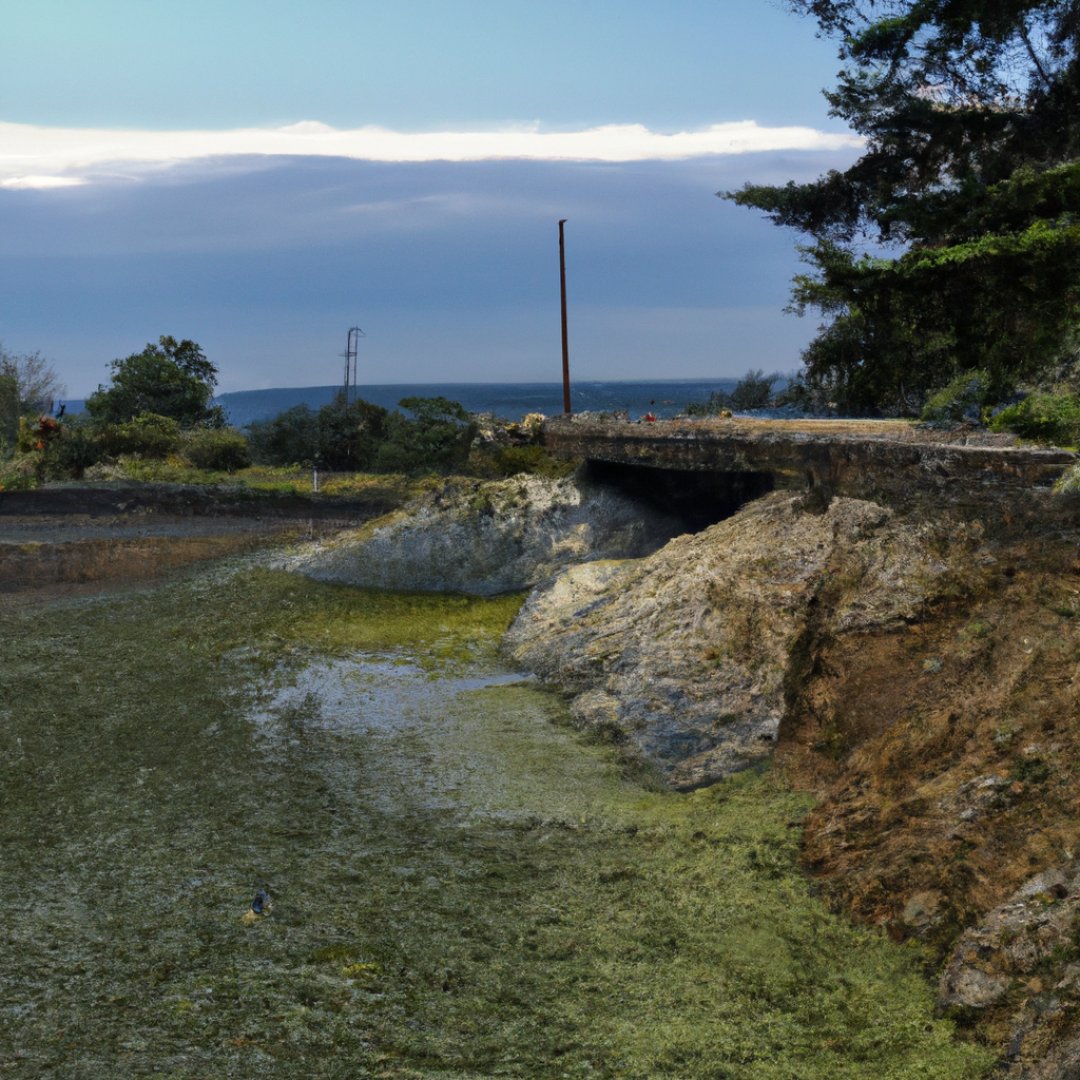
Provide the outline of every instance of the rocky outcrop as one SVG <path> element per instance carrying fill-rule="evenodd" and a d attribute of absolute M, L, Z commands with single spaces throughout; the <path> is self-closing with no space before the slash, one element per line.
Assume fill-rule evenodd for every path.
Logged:
<path fill-rule="evenodd" d="M 503 641 L 516 661 L 569 692 L 577 721 L 612 731 L 653 761 L 676 789 L 693 789 L 772 756 L 787 782 L 817 797 L 803 825 L 804 865 L 831 903 L 901 939 L 920 938 L 941 966 L 941 1003 L 964 1030 L 1001 1052 L 1000 1076 L 1021 1080 L 1077 1080 L 1080 1069 L 1080 818 L 1080 508 L 1075 495 L 1001 486 L 910 499 L 889 507 L 867 500 L 773 493 L 696 535 L 680 537 L 648 558 L 571 568 L 535 590 Z"/>
<path fill-rule="evenodd" d="M 940 472 L 935 483 L 875 499 L 834 496 L 820 484 L 805 493 L 772 492 L 718 524 L 660 545 L 678 526 L 606 491 L 525 479 L 494 486 L 468 482 L 432 495 L 412 509 L 295 561 L 293 566 L 336 581 L 494 592 L 539 582 L 503 640 L 515 662 L 568 692 L 576 720 L 632 745 L 680 791 L 700 787 L 772 757 L 785 782 L 816 797 L 802 825 L 804 866 L 828 901 L 899 939 L 918 938 L 941 976 L 941 1002 L 961 1027 L 1002 1054 L 1001 1076 L 1025 1080 L 1075 1080 L 1080 1074 L 1080 874 L 1073 854 L 1080 851 L 1080 504 L 1075 494 L 988 480 L 954 481 Z"/>
<path fill-rule="evenodd" d="M 491 596 L 534 586 L 569 565 L 600 559 L 637 557 L 655 550 L 682 530 L 679 521 L 609 489 L 572 477 L 559 480 L 524 475 L 503 481 L 457 480 L 407 505 L 404 509 L 363 529 L 347 531 L 288 560 L 288 568 L 318 579 L 357 586 L 429 591 L 453 591 Z"/>
<path fill-rule="evenodd" d="M 989 1013 L 1004 1045 L 1003 1064 L 998 1075 L 1023 1080 L 1062 1080 L 1080 1075 L 1080 1033 L 1075 1031 L 1075 1017 L 1080 1004 L 1080 941 L 1076 938 L 1080 917 L 1080 865 L 1072 863 L 1037 874 L 960 936 L 941 977 L 939 999 L 942 1009 Z"/>
<path fill-rule="evenodd" d="M 573 567 L 535 591 L 504 638 L 504 646 L 517 663 L 574 694 L 572 710 L 582 724 L 616 727 L 665 773 L 671 786 L 684 790 L 712 783 L 771 754 L 785 710 L 787 685 L 821 590 L 841 588 L 843 600 L 828 616 L 832 633 L 867 631 L 912 619 L 943 591 L 972 572 L 966 553 L 974 539 L 952 526 L 951 545 L 937 526 L 902 519 L 873 502 L 835 498 L 822 514 L 800 497 L 778 493 L 754 502 L 733 517 L 698 534 L 678 538 L 651 557 L 641 561 Z"/>

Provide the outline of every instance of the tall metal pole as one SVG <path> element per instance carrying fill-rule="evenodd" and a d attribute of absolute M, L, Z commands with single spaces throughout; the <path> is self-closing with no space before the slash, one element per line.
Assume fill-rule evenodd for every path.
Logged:
<path fill-rule="evenodd" d="M 566 219 L 560 219 L 559 225 L 560 276 L 561 298 L 562 334 L 563 387 L 564 393 L 564 411 L 567 415 L 571 414 L 570 381 L 568 351 L 567 309 L 565 263 L 564 226 Z"/>
<path fill-rule="evenodd" d="M 346 352 L 343 354 L 345 359 L 344 382 L 344 412 L 348 415 L 350 392 L 350 387 L 355 393 L 357 377 L 357 347 L 359 338 L 365 336 L 361 328 L 353 327 L 348 331 Z"/>

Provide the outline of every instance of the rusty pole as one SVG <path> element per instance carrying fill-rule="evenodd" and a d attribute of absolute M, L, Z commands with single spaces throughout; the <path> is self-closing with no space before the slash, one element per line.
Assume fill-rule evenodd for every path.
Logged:
<path fill-rule="evenodd" d="M 562 346 L 564 409 L 565 414 L 571 415 L 570 383 L 568 349 L 567 313 L 564 232 L 563 227 L 567 219 L 560 219 L 559 225 L 560 276 L 561 296 L 562 331 Z"/>

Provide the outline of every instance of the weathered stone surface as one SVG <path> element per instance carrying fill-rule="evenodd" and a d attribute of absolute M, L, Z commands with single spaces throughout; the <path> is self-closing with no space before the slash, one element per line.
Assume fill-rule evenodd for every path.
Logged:
<path fill-rule="evenodd" d="M 1080 911 L 1080 875 L 1075 867 L 1051 869 L 1035 876 L 1005 902 L 984 916 L 978 926 L 969 929 L 961 936 L 943 973 L 938 997 L 942 1006 L 984 1007 L 996 1001 L 1020 980 L 1031 981 L 1039 968 L 1040 982 L 1049 987 L 1061 982 L 1062 972 L 1044 972 L 1044 961 L 1056 954 L 1071 958 L 1076 946 L 1073 925 Z"/>
<path fill-rule="evenodd" d="M 899 522 L 890 511 L 870 502 L 838 498 L 822 513 L 810 512 L 803 499 L 779 493 L 754 502 L 733 517 L 698 534 L 678 538 L 651 557 L 633 562 L 572 567 L 534 592 L 503 640 L 516 662 L 577 695 L 571 707 L 582 724 L 616 724 L 665 772 L 671 785 L 684 790 L 709 784 L 770 755 L 784 709 L 784 684 L 792 654 L 819 590 L 843 573 L 848 584 L 845 600 L 831 617 L 835 631 L 864 630 L 912 617 L 935 593 L 937 583 L 958 570 L 939 554 L 933 527 Z M 962 558 L 963 541 L 954 551 Z"/>
<path fill-rule="evenodd" d="M 410 590 L 453 591 L 492 595 L 523 589 L 539 583 L 566 566 L 596 559 L 636 557 L 655 550 L 680 530 L 678 522 L 613 491 L 572 478 L 553 480 L 530 475 L 497 482 L 456 481 L 411 503 L 401 511 L 362 530 L 346 531 L 287 560 L 286 567 L 320 580 L 360 586 Z"/>
<path fill-rule="evenodd" d="M 1006 1012 L 1011 1029 L 1003 1075 L 1031 1080 L 1074 1080 L 1080 1073 L 1080 1037 L 1061 1039 L 1062 1031 L 1073 1028 L 1071 1020 L 1080 1002 L 1080 968 L 1076 930 L 1080 909 L 1080 865 L 1070 864 L 1039 873 L 961 936 L 942 975 L 938 994 L 941 1006 L 980 1010 L 1012 1004 Z"/>
<path fill-rule="evenodd" d="M 826 498 L 836 494 L 863 498 L 887 493 L 896 496 L 973 484 L 990 484 L 1017 487 L 1052 484 L 1078 459 L 1071 451 L 1017 447 L 1013 436 L 982 432 L 952 433 L 923 429 L 901 421 L 703 419 L 648 422 L 603 421 L 588 415 L 581 417 L 555 417 L 544 423 L 544 444 L 556 455 L 601 461 L 697 471 L 772 473 L 778 487 L 816 489 Z"/>

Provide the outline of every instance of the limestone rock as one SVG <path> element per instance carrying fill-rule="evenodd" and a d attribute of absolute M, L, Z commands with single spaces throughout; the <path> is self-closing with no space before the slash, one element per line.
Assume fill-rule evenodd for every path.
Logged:
<path fill-rule="evenodd" d="M 939 1003 L 944 1007 L 958 1006 L 981 1010 L 1011 1002 L 1013 1036 L 1006 1055 L 1007 1063 L 1003 1075 L 1031 1080 L 1074 1080 L 1080 1073 L 1080 1036 L 1060 1042 L 1061 1029 L 1080 1002 L 1080 963 L 1076 962 L 1075 928 L 1080 917 L 1080 864 L 1073 864 L 1039 873 L 960 937 L 942 975 L 939 990 Z"/>
<path fill-rule="evenodd" d="M 366 528 L 346 532 L 289 560 L 288 568 L 318 579 L 356 586 L 427 591 L 452 591 L 491 596 L 531 587 L 569 565 L 600 559 L 635 557 L 652 552 L 681 530 L 677 522 L 623 495 L 573 477 L 557 480 L 524 475 L 500 482 L 455 481 Z"/>
<path fill-rule="evenodd" d="M 833 632 L 870 629 L 913 616 L 950 571 L 925 527 L 896 521 L 890 511 L 870 502 L 837 497 L 822 514 L 809 511 L 803 499 L 780 493 L 753 502 L 733 517 L 698 534 L 679 537 L 648 558 L 619 564 L 598 563 L 570 568 L 535 590 L 504 638 L 504 647 L 517 663 L 578 696 L 571 707 L 582 724 L 617 724 L 667 776 L 670 785 L 682 790 L 708 785 L 770 755 L 784 709 L 784 686 L 793 650 L 822 589 L 839 594 L 830 616 Z"/>

